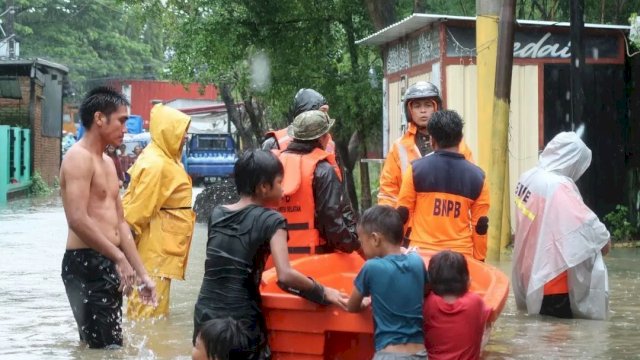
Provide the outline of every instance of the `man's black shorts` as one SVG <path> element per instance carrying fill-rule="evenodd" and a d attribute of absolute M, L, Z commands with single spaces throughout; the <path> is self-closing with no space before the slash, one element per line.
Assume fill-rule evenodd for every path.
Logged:
<path fill-rule="evenodd" d="M 62 263 L 62 278 L 74 317 L 77 323 L 80 339 L 88 344 L 90 348 L 102 348 L 110 346 L 122 346 L 122 331 L 121 327 L 122 311 L 122 293 L 118 291 L 120 280 L 113 262 L 93 249 L 66 250 Z"/>

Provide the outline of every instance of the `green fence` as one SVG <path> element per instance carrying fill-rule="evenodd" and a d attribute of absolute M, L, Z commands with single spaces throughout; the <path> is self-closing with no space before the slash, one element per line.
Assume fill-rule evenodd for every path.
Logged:
<path fill-rule="evenodd" d="M 16 127 L 11 127 L 4 125 L 0 125 L 0 204 L 6 203 L 9 194 L 18 191 L 26 191 L 29 187 L 31 183 L 31 146 L 30 130 Z"/>

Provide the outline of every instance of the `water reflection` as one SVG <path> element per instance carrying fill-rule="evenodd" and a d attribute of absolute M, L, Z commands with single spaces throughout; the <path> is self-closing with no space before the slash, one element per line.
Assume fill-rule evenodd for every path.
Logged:
<path fill-rule="evenodd" d="M 556 319 L 548 317 L 530 316 L 517 311 L 514 298 L 511 293 L 504 311 L 495 325 L 492 337 L 486 349 L 485 355 L 486 359 L 538 359 L 542 357 L 552 359 L 565 358 L 612 359 L 638 358 L 640 339 L 637 335 L 640 328 L 638 312 L 640 302 L 636 288 L 640 285 L 640 252 L 636 249 L 614 249 L 605 259 L 609 270 L 610 296 L 610 319 L 606 321 Z M 502 262 L 495 265 L 510 275 L 510 262 Z"/>
<path fill-rule="evenodd" d="M 90 350 L 79 343 L 75 321 L 69 307 L 60 275 L 60 267 L 66 239 L 66 223 L 59 198 L 54 197 L 35 201 L 22 201 L 0 210 L 0 316 L 0 358 L 17 359 L 190 359 L 193 308 L 201 282 L 204 265 L 206 229 L 204 224 L 197 224 L 185 281 L 172 281 L 171 315 L 167 319 L 132 322 L 125 319 L 123 324 L 125 347 L 115 351 Z M 639 316 L 640 254 L 637 249 L 614 249 L 606 259 L 611 290 L 611 317 L 609 321 L 566 320 L 526 315 L 516 311 L 514 298 L 510 296 L 503 313 L 496 323 L 485 354 L 485 359 L 514 359 L 569 358 L 614 359 L 639 358 L 640 332 Z M 510 275 L 510 262 L 495 264 Z"/>

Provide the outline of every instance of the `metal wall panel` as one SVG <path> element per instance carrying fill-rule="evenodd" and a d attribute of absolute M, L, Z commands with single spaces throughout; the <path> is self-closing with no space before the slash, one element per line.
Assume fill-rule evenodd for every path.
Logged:
<path fill-rule="evenodd" d="M 389 148 L 391 148 L 392 144 L 400 137 L 401 133 L 401 106 L 400 102 L 401 96 L 401 89 L 402 79 L 401 81 L 389 82 L 389 90 L 388 94 L 389 98 L 389 107 L 388 105 L 389 113 L 388 117 L 389 121 L 389 132 L 388 136 L 389 142 Z"/>

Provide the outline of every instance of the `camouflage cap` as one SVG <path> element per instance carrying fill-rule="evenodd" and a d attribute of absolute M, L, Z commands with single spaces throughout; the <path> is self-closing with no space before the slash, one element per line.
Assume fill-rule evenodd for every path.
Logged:
<path fill-rule="evenodd" d="M 328 132 L 335 123 L 335 119 L 330 119 L 328 115 L 324 112 L 319 110 L 312 110 L 310 111 L 306 111 L 295 117 L 292 123 L 288 128 L 288 135 L 295 139 L 302 140 L 313 140 L 322 136 Z"/>

